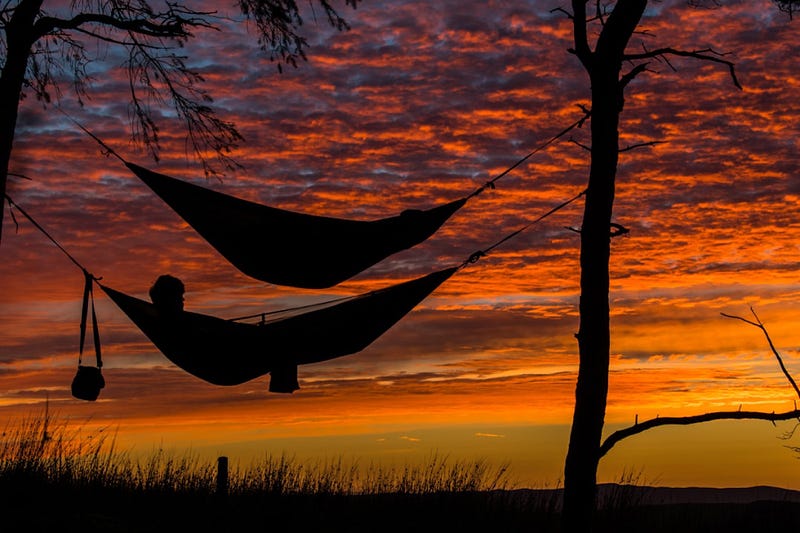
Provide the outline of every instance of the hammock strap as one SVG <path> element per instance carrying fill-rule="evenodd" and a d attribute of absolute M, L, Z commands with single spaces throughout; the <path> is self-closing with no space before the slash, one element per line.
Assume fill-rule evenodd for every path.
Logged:
<path fill-rule="evenodd" d="M 515 163 L 477 189 L 467 197 L 468 199 L 478 195 L 486 189 L 495 189 L 495 182 L 511 172 L 530 158 L 537 153 L 541 151 L 572 130 L 576 128 L 580 128 L 591 115 L 591 111 L 582 106 L 581 107 L 585 115 L 568 126 L 537 147 Z"/>
<path fill-rule="evenodd" d="M 79 363 L 81 363 L 85 340 L 89 304 L 91 300 L 91 316 L 96 359 L 98 369 L 102 366 L 100 339 L 93 295 L 93 283 L 101 279 L 94 276 L 79 262 L 46 230 L 26 211 L 22 207 L 15 203 L 9 195 L 5 193 L 5 197 L 10 207 L 16 209 L 23 215 L 44 235 L 74 264 L 84 272 L 85 281 L 80 328 L 80 338 Z"/>
<path fill-rule="evenodd" d="M 463 268 L 465 266 L 476 262 L 481 258 L 489 254 L 495 248 L 518 235 L 527 229 L 577 200 L 586 194 L 587 190 L 584 190 L 573 197 L 552 208 L 542 215 L 520 228 L 507 235 L 487 248 L 478 251 L 474 253 L 466 260 L 461 264 L 459 268 Z"/>
<path fill-rule="evenodd" d="M 534 155 L 541 151 L 574 129 L 582 127 L 584 123 L 591 115 L 591 111 L 582 105 L 580 107 L 584 113 L 582 117 L 571 124 L 534 149 L 515 163 L 474 191 L 465 198 L 471 199 L 487 189 L 495 189 L 495 182 L 502 178 L 524 163 Z M 99 144 L 103 151 L 104 155 L 111 155 L 121 161 L 124 165 L 128 166 L 128 162 L 124 158 L 105 143 L 105 142 L 75 119 L 59 108 L 61 112 L 79 128 Z"/>
<path fill-rule="evenodd" d="M 98 143 L 102 149 L 104 155 L 111 155 L 119 159 L 122 163 L 127 165 L 127 161 L 120 155 L 110 147 L 102 140 L 61 108 L 57 106 L 56 108 L 80 129 Z"/>
<path fill-rule="evenodd" d="M 279 314 L 290 313 L 311 308 L 327 306 L 356 298 L 359 296 L 345 296 L 320 302 L 282 309 L 264 312 L 227 319 L 229 321 L 235 322 L 256 318 L 261 318 L 262 323 L 266 323 L 266 317 Z"/>
<path fill-rule="evenodd" d="M 94 277 L 84 270 L 85 281 L 80 328 L 79 366 L 81 365 L 83 355 L 86 333 L 87 319 L 89 304 L 91 301 L 91 318 L 93 334 L 93 342 L 95 350 L 96 364 L 97 368 L 102 368 L 101 346 L 99 334 L 99 327 L 95 309 L 95 304 L 93 296 Z"/>
<path fill-rule="evenodd" d="M 10 207 L 15 208 L 23 215 L 41 232 L 73 263 L 85 273 L 88 273 L 87 269 L 72 256 L 58 241 L 37 222 L 33 219 L 31 215 L 25 211 L 22 207 L 15 203 L 8 194 L 4 195 Z M 94 278 L 92 275 L 93 279 L 98 280 L 101 278 Z"/>

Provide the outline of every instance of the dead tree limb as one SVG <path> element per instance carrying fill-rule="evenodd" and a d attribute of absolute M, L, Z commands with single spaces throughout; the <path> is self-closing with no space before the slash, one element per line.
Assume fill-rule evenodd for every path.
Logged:
<path fill-rule="evenodd" d="M 652 147 L 657 145 L 666 143 L 669 141 L 649 141 L 647 142 L 643 142 L 632 144 L 618 150 L 620 154 L 621 153 L 634 150 L 640 148 L 648 147 Z"/>
<path fill-rule="evenodd" d="M 718 420 L 764 420 L 772 422 L 796 419 L 800 424 L 800 412 L 795 401 L 795 409 L 782 413 L 770 413 L 754 411 L 741 411 L 741 405 L 738 411 L 714 412 L 691 416 L 679 417 L 658 417 L 638 424 L 638 414 L 634 425 L 617 431 L 608 436 L 601 445 L 599 451 L 600 459 L 619 442 L 624 439 L 659 426 L 670 425 L 688 425 Z M 723 317 L 739 320 L 760 329 L 764 334 L 771 350 L 776 358 L 782 371 L 800 398 L 800 389 L 787 369 L 766 328 L 752 307 L 751 312 L 755 320 L 751 320 L 740 316 L 721 313 Z"/>
<path fill-rule="evenodd" d="M 617 443 L 626 438 L 660 426 L 671 425 L 689 425 L 719 420 L 764 420 L 772 422 L 796 419 L 800 420 L 800 410 L 795 409 L 781 413 L 770 413 L 754 411 L 737 411 L 715 412 L 692 416 L 680 417 L 661 417 L 648 420 L 614 432 L 605 439 L 598 450 L 600 458 L 607 454 Z"/>
<path fill-rule="evenodd" d="M 727 66 L 734 85 L 738 88 L 743 89 L 736 75 L 734 63 L 723 58 L 724 54 L 709 48 L 698 50 L 686 51 L 667 47 L 653 50 L 647 50 L 643 53 L 631 54 L 624 54 L 623 59 L 627 61 L 632 61 L 648 59 L 660 59 L 667 63 L 674 71 L 675 69 L 669 62 L 668 55 L 686 57 L 722 64 Z"/>
<path fill-rule="evenodd" d="M 794 389 L 800 399 L 800 389 L 786 367 L 781 356 L 775 347 L 771 338 L 768 333 L 766 328 L 757 315 L 752 307 L 750 309 L 756 321 L 749 320 L 739 316 L 722 313 L 720 314 L 726 318 L 737 319 L 760 329 L 764 334 L 771 350 L 775 356 L 782 371 L 791 385 Z"/>

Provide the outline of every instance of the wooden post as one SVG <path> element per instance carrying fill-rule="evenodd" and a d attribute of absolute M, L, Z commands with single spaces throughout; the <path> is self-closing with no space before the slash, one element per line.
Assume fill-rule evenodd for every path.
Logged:
<path fill-rule="evenodd" d="M 222 497 L 227 497 L 229 489 L 228 470 L 228 457 L 224 456 L 219 456 L 217 462 L 217 468 L 216 491 L 217 496 Z"/>

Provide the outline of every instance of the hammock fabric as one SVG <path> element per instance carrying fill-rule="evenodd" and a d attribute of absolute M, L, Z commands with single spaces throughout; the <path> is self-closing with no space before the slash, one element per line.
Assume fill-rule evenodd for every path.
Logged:
<path fill-rule="evenodd" d="M 298 388 L 296 380 L 297 365 L 319 362 L 359 352 L 378 338 L 452 275 L 460 267 L 454 267 L 435 272 L 422 277 L 348 299 L 331 306 L 258 324 L 242 323 L 191 312 L 164 314 L 153 304 L 101 285 L 102 289 L 170 361 L 190 374 L 216 385 L 237 385 L 271 372 L 270 390 L 276 392 L 291 392 Z"/>
<path fill-rule="evenodd" d="M 305 288 L 327 288 L 346 280 L 395 253 L 412 247 L 426 240 L 453 214 L 467 202 L 467 197 L 427 210 L 408 210 L 397 216 L 373 221 L 359 221 L 304 214 L 267 206 L 234 197 L 148 170 L 132 163 L 125 162 L 126 166 L 159 196 L 223 256 L 246 275 L 269 283 Z"/>

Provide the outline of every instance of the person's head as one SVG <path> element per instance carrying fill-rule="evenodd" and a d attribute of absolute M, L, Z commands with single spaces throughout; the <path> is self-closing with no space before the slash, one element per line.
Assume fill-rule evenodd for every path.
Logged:
<path fill-rule="evenodd" d="M 183 310 L 184 300 L 183 296 L 185 291 L 185 287 L 181 280 L 170 275 L 161 275 L 152 286 L 149 291 L 150 298 L 154 305 L 163 311 L 170 312 L 178 312 Z"/>

